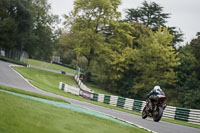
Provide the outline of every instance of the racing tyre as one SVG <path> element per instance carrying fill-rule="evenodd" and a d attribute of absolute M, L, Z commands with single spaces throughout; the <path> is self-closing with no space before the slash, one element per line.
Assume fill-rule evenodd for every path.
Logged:
<path fill-rule="evenodd" d="M 147 118 L 146 110 L 146 106 L 145 106 L 142 112 L 142 117 L 143 119 Z"/>
<path fill-rule="evenodd" d="M 162 107 L 158 107 L 158 110 L 157 111 L 153 113 L 153 119 L 155 122 L 159 122 L 162 116 L 163 112 L 163 108 Z"/>

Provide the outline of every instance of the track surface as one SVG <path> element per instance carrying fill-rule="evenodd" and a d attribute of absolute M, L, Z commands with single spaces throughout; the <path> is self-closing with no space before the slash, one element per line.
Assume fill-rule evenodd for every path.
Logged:
<path fill-rule="evenodd" d="M 61 71 L 57 70 L 47 69 L 49 68 L 44 68 L 32 65 L 30 65 L 31 68 L 35 68 L 38 69 L 52 72 L 57 73 L 61 73 Z M 75 76 L 76 75 L 71 73 L 65 72 L 65 75 L 71 76 Z"/>
<path fill-rule="evenodd" d="M 3 85 L 21 89 L 28 91 L 34 92 L 45 95 L 55 97 L 61 98 L 68 101 L 69 102 L 74 105 L 77 106 L 93 110 L 118 118 L 124 120 L 128 121 L 137 125 L 139 125 L 146 128 L 151 130 L 155 132 L 162 133 L 200 133 L 200 129 L 198 129 L 190 127 L 174 124 L 161 121 L 159 122 L 153 122 L 152 119 L 146 119 L 144 120 L 139 116 L 123 112 L 107 108 L 92 104 L 76 100 L 61 96 L 51 93 L 40 90 L 32 86 L 8 66 L 12 64 L 10 63 L 0 61 L 0 84 Z"/>

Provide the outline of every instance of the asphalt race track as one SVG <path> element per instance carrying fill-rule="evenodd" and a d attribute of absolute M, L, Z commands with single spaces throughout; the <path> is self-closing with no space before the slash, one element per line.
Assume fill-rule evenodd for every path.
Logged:
<path fill-rule="evenodd" d="M 34 92 L 45 95 L 50 96 L 61 98 L 68 101 L 69 102 L 74 105 L 77 106 L 97 111 L 102 113 L 107 114 L 116 118 L 122 119 L 143 127 L 158 133 L 200 133 L 200 129 L 190 127 L 174 124 L 161 121 L 159 122 L 153 122 L 153 120 L 148 118 L 144 120 L 139 116 L 123 112 L 111 109 L 88 103 L 76 100 L 61 96 L 51 93 L 40 90 L 31 85 L 18 74 L 8 66 L 12 64 L 2 61 L 0 61 L 0 85 L 9 86 L 15 88 L 23 89 L 24 90 Z"/>

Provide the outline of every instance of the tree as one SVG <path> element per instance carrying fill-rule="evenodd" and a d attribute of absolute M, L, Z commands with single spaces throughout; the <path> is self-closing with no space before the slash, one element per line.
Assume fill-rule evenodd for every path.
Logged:
<path fill-rule="evenodd" d="M 169 89 L 170 87 L 174 86 L 177 81 L 176 75 L 173 69 L 179 65 L 179 59 L 175 56 L 177 56 L 173 47 L 169 45 L 171 43 L 172 37 L 166 29 L 162 30 L 160 29 L 155 33 L 150 30 L 146 34 L 140 34 L 139 38 L 135 38 L 134 43 L 136 40 L 136 46 L 132 47 L 127 46 L 122 49 L 119 53 L 115 53 L 111 63 L 112 67 L 110 68 L 112 73 L 108 73 L 111 80 L 110 84 L 113 83 L 111 87 L 113 87 L 117 93 L 127 97 L 143 98 L 144 94 L 148 92 L 154 86 L 158 84 L 165 90 Z M 148 29 L 144 29 L 140 31 L 144 31 Z M 170 95 L 168 99 L 171 99 Z M 138 34 L 137 32 L 135 33 L 132 34 Z"/>
<path fill-rule="evenodd" d="M 0 30 L 1 46 L 11 49 L 11 48 L 15 47 L 21 50 L 22 50 L 28 41 L 33 24 L 32 18 L 31 15 L 31 11 L 29 10 L 30 6 L 30 1 L 22 0 L 15 0 L 17 1 L 9 0 L 1 0 L 0 3 Z"/>
<path fill-rule="evenodd" d="M 171 44 L 173 37 L 166 27 L 159 28 L 155 31 L 143 24 L 136 22 L 128 22 L 119 21 L 119 16 L 120 14 L 116 9 L 119 1 L 113 0 L 106 1 L 102 0 L 97 1 L 93 0 L 76 0 L 74 4 L 75 5 L 74 10 L 69 16 L 66 16 L 66 24 L 70 25 L 70 29 L 62 39 L 67 49 L 72 45 L 71 50 L 75 50 L 77 57 L 84 57 L 87 59 L 86 78 L 90 80 L 88 75 L 94 72 L 98 75 L 98 81 L 105 86 L 102 87 L 121 96 L 144 99 L 144 93 L 147 93 L 153 86 L 158 84 L 167 91 L 167 94 L 172 94 L 171 88 L 175 86 L 177 79 L 176 74 L 174 70 L 180 63 L 174 48 Z M 169 99 L 171 100 L 173 96 L 168 95 Z"/>
<path fill-rule="evenodd" d="M 162 7 L 154 2 L 147 3 L 149 2 L 145 1 L 142 4 L 142 6 L 135 9 L 134 8 L 130 9 L 129 9 L 125 12 L 127 13 L 125 21 L 130 22 L 136 22 L 141 23 L 151 28 L 155 32 L 161 27 L 167 27 L 168 29 L 171 34 L 174 35 L 173 42 L 172 40 L 173 45 L 177 44 L 183 41 L 183 34 L 180 29 L 178 30 L 177 31 L 176 27 L 168 27 L 166 25 L 167 20 L 170 16 L 169 15 L 171 14 L 167 13 L 163 13 L 163 7 Z"/>
<path fill-rule="evenodd" d="M 191 47 L 191 48 L 195 58 L 196 58 L 197 62 L 197 66 L 196 69 L 200 75 L 200 51 L 199 53 L 200 49 L 200 32 L 197 33 L 197 38 L 192 40 L 191 45 L 190 43 Z M 200 80 L 200 77 L 199 78 Z"/>
<path fill-rule="evenodd" d="M 106 38 L 106 40 L 100 52 L 99 58 L 97 58 L 97 64 L 99 65 L 96 65 L 100 74 L 102 79 L 98 80 L 103 82 L 105 88 L 109 89 L 109 91 L 111 91 L 116 92 L 117 90 L 115 89 L 119 89 L 121 88 L 116 88 L 114 81 L 120 77 L 120 71 L 117 70 L 120 69 L 116 67 L 115 64 L 126 49 L 130 48 L 131 50 L 133 47 L 133 42 L 132 44 L 134 37 L 132 36 L 132 32 L 134 29 L 131 25 L 125 22 L 123 22 L 115 21 L 109 25 L 109 34 Z M 121 64 L 119 65 L 123 66 L 123 63 L 124 62 L 120 62 Z M 112 89 L 114 88 L 115 90 Z"/>
<path fill-rule="evenodd" d="M 27 51 L 30 56 L 30 57 L 34 57 L 40 59 L 45 58 L 49 58 L 52 54 L 56 41 L 57 37 L 56 30 L 55 26 L 54 26 L 58 19 L 55 15 L 51 14 L 50 11 L 51 7 L 50 6 L 47 2 L 47 0 L 0 0 L 0 36 L 1 42 L 0 40 L 0 45 L 8 49 L 12 49 L 14 48 L 19 50 L 23 50 Z"/>
<path fill-rule="evenodd" d="M 139 71 L 140 75 L 134 79 L 135 83 L 133 86 L 137 92 L 138 89 L 140 89 L 139 91 L 144 88 L 149 91 L 149 90 L 154 87 L 152 86 L 159 85 L 165 90 L 167 90 L 166 93 L 170 92 L 170 89 L 174 88 L 175 85 L 177 81 L 176 73 L 174 72 L 174 68 L 176 68 L 179 64 L 180 66 L 179 59 L 178 57 L 177 59 L 177 53 L 176 53 L 174 48 L 170 45 L 171 42 L 173 37 L 170 34 L 167 29 L 162 30 L 160 28 L 156 33 L 150 32 L 150 36 L 148 37 L 141 37 L 138 41 L 139 44 L 141 48 L 138 53 L 137 65 L 135 65 L 135 69 Z M 168 100 L 170 101 L 173 97 L 173 96 L 168 95 Z"/>
<path fill-rule="evenodd" d="M 75 50 L 75 44 L 73 34 L 67 33 L 62 33 L 62 34 L 59 38 L 59 44 L 58 49 L 56 53 L 56 55 L 60 56 L 62 59 L 62 63 L 67 64 L 72 64 L 74 60 L 76 60 L 77 55 L 76 54 L 74 48 Z"/>
<path fill-rule="evenodd" d="M 51 7 L 47 2 L 47 0 L 32 0 L 32 4 L 30 10 L 31 8 L 33 19 L 33 27 L 31 37 L 25 48 L 25 50 L 29 52 L 30 57 L 40 59 L 49 59 L 52 55 L 56 44 L 55 44 L 58 37 L 56 33 L 57 33 L 58 28 L 54 26 L 59 22 L 58 16 L 57 15 L 53 15 L 50 11 Z"/>
<path fill-rule="evenodd" d="M 152 28 L 153 31 L 157 31 L 157 29 L 161 26 L 163 27 L 167 21 L 165 20 L 170 17 L 168 16 L 171 15 L 167 13 L 163 13 L 163 7 L 162 7 L 154 2 L 151 2 L 150 4 L 146 1 L 145 0 L 142 4 L 142 7 L 139 7 L 135 9 L 133 8 L 126 11 L 127 14 L 126 19 L 129 22 L 137 22 L 142 23 L 147 26 L 151 28 Z"/>
<path fill-rule="evenodd" d="M 104 28 L 108 25 L 113 21 L 118 19 L 120 15 L 120 13 L 116 11 L 119 4 L 120 4 L 120 0 L 97 0 L 99 1 L 93 0 L 75 0 L 74 3 L 74 10 L 72 13 L 72 17 L 67 18 L 73 21 L 70 21 L 72 26 L 71 27 L 71 33 L 73 33 L 75 38 L 75 49 L 76 53 L 79 57 L 84 56 L 87 60 L 86 78 L 86 80 L 89 80 L 89 76 L 87 76 L 87 75 L 91 75 L 89 67 L 90 68 L 92 64 L 92 63 L 99 54 L 100 51 L 102 47 L 104 47 L 105 36 L 103 34 Z"/>
<path fill-rule="evenodd" d="M 200 49 L 200 37 L 197 33 L 197 38 L 192 40 L 191 43 L 184 46 L 179 49 L 179 56 L 181 63 L 181 65 L 177 68 L 178 78 L 178 82 L 177 86 L 178 90 L 178 100 L 179 106 L 185 107 L 188 108 L 193 108 L 200 109 L 199 107 L 200 103 L 199 94 L 200 96 L 200 78 L 199 74 L 200 67 L 199 52 L 198 52 Z"/>

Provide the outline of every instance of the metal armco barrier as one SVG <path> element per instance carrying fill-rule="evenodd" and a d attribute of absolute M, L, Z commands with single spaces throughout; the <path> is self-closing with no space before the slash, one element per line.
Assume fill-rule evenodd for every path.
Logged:
<path fill-rule="evenodd" d="M 114 106 L 122 108 L 129 110 L 137 111 L 138 112 L 142 112 L 143 109 L 146 104 L 146 102 L 144 101 L 126 98 L 118 96 L 108 95 L 101 94 L 95 93 L 93 92 L 84 85 L 78 77 L 76 74 L 75 79 L 78 84 L 79 84 L 80 90 L 79 88 L 73 89 L 73 91 L 70 89 L 68 90 L 69 87 L 70 86 L 62 83 L 61 82 L 59 88 L 64 91 L 69 92 L 76 95 L 79 95 L 85 98 L 95 101 L 100 102 Z M 180 120 L 192 123 L 199 124 L 200 124 L 200 110 L 191 109 L 181 108 L 171 106 L 167 106 L 164 111 L 163 116 L 165 118 L 169 118 L 177 120 Z"/>

